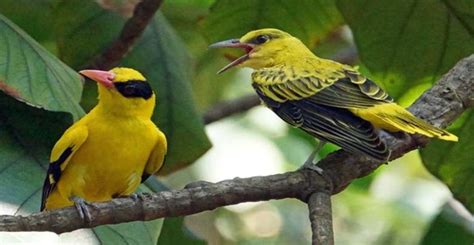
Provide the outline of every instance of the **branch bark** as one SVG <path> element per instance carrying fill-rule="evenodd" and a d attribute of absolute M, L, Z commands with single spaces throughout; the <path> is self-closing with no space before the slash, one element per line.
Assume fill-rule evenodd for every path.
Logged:
<path fill-rule="evenodd" d="M 86 225 L 79 217 L 74 207 L 67 208 L 24 216 L 14 216 L 6 215 L 0 216 L 0 231 L 51 231 L 59 233 L 106 224 L 112 224 L 140 220 L 150 220 L 165 217 L 172 217 L 192 214 L 228 205 L 252 201 L 289 198 L 296 198 L 306 202 L 314 200 L 322 199 L 317 197 L 309 197 L 316 193 L 326 192 L 332 194 L 338 193 L 355 179 L 366 176 L 382 164 L 342 151 L 336 151 L 320 161 L 318 166 L 324 169 L 323 177 L 313 171 L 305 169 L 286 173 L 261 177 L 227 180 L 213 184 L 212 183 L 180 190 L 168 191 L 150 194 L 142 194 L 141 199 L 135 201 L 131 198 L 122 198 L 103 203 L 96 203 L 90 208 L 92 221 Z M 436 126 L 445 127 L 451 123 L 467 109 L 474 106 L 474 55 L 462 60 L 436 84 L 415 102 L 409 109 L 417 116 L 425 119 Z M 404 135 L 398 137 L 387 134 L 383 136 L 393 153 L 391 159 L 395 159 L 410 151 L 423 146 L 430 141 L 427 137 Z"/>
<path fill-rule="evenodd" d="M 205 112 L 203 116 L 203 120 L 206 125 L 227 117 L 244 112 L 252 108 L 261 104 L 260 100 L 256 94 L 250 94 L 252 95 L 247 95 L 237 99 L 228 101 L 222 102 L 214 106 L 206 112 Z"/>
<path fill-rule="evenodd" d="M 94 58 L 85 68 L 94 69 L 108 70 L 115 66 L 130 49 L 135 42 L 141 35 L 152 18 L 161 5 L 164 0 L 141 0 L 135 7 L 132 17 L 127 20 L 118 38 L 101 53 Z"/>
<path fill-rule="evenodd" d="M 334 244 L 334 239 L 332 218 L 331 197 L 330 193 L 324 192 L 316 192 L 311 195 L 308 200 L 309 218 L 311 223 L 312 231 L 312 244 L 330 245 Z"/>

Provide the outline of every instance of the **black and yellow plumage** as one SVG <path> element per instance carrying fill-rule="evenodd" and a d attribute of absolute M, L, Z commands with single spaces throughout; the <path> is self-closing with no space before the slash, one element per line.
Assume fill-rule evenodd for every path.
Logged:
<path fill-rule="evenodd" d="M 217 43 L 210 47 L 236 47 L 245 49 L 247 53 L 224 68 L 220 72 L 224 71 L 233 66 L 238 65 L 253 68 L 252 79 L 252 85 L 263 102 L 281 118 L 288 123 L 303 130 L 309 134 L 321 140 L 333 143 L 348 151 L 355 153 L 361 153 L 382 161 L 388 160 L 390 151 L 379 135 L 378 129 L 383 129 L 391 132 L 402 131 L 412 134 L 420 134 L 430 137 L 435 137 L 446 140 L 457 141 L 457 137 L 422 120 L 417 118 L 409 112 L 395 103 L 391 97 L 375 83 L 363 76 L 353 67 L 315 56 L 301 41 L 287 33 L 276 29 L 262 29 L 248 33 L 238 40 L 234 39 Z"/>
<path fill-rule="evenodd" d="M 167 148 L 166 137 L 153 122 L 151 118 L 155 105 L 155 94 L 145 78 L 138 71 L 128 68 L 119 67 L 108 71 L 89 70 L 81 71 L 82 74 L 98 82 L 99 102 L 90 112 L 67 129 L 52 149 L 49 166 L 43 187 L 41 210 L 50 210 L 70 206 L 74 204 L 83 211 L 85 216 L 89 216 L 84 205 L 84 201 L 95 202 L 107 201 L 115 197 L 131 195 L 143 181 L 156 172 L 162 167 Z"/>

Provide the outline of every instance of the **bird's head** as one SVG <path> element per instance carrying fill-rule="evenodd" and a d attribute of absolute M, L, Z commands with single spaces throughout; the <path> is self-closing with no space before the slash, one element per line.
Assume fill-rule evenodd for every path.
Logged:
<path fill-rule="evenodd" d="M 255 69 L 259 69 L 284 64 L 303 55 L 311 54 L 311 52 L 300 40 L 281 30 L 269 28 L 250 31 L 239 39 L 232 39 L 215 43 L 209 46 L 211 48 L 242 48 L 246 53 L 229 64 L 220 70 L 218 73 L 222 73 L 232 67 L 236 66 L 249 67 Z"/>
<path fill-rule="evenodd" d="M 155 96 L 151 87 L 142 74 L 134 69 L 122 67 L 117 67 L 109 71 L 93 70 L 82 70 L 79 73 L 97 82 L 98 83 L 99 105 L 103 107 L 106 111 L 116 114 L 123 115 L 134 115 L 147 117 L 151 117 L 155 104 Z"/>

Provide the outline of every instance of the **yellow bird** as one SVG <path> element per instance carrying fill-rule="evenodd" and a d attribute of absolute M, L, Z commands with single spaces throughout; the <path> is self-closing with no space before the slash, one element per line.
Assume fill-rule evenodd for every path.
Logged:
<path fill-rule="evenodd" d="M 363 76 L 353 67 L 317 57 L 298 39 L 283 31 L 276 29 L 261 29 L 247 33 L 239 39 L 233 39 L 216 43 L 209 47 L 218 48 L 226 47 L 243 49 L 246 53 L 223 68 L 218 73 L 223 72 L 234 66 L 254 68 L 252 75 L 252 85 L 263 103 L 272 110 L 281 118 L 288 123 L 303 130 L 314 137 L 320 139 L 320 144 L 304 164 L 310 166 L 316 153 L 326 141 L 338 145 L 347 151 L 358 154 L 363 154 L 380 161 L 387 161 L 390 157 L 390 151 L 385 143 L 379 136 L 379 128 L 391 132 L 401 131 L 413 134 L 418 134 L 450 141 L 458 141 L 457 137 L 418 118 L 394 102 L 390 96 L 372 81 Z"/>
<path fill-rule="evenodd" d="M 152 115 L 155 105 L 155 94 L 143 75 L 137 71 L 129 68 L 115 68 L 109 71 L 89 70 L 80 71 L 81 74 L 94 80 L 98 83 L 99 102 L 88 114 L 74 124 L 66 131 L 55 145 L 51 152 L 50 163 L 44 183 L 41 210 L 49 210 L 75 205 L 83 218 L 89 215 L 86 206 L 87 202 L 101 202 L 110 200 L 115 197 L 128 196 L 132 194 L 142 182 L 161 168 L 167 149 L 166 137 L 151 120 Z"/>

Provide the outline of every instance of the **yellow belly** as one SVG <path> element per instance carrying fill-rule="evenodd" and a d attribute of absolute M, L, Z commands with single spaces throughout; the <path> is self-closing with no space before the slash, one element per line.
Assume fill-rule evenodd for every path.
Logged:
<path fill-rule="evenodd" d="M 66 168 L 63 172 L 59 180 L 55 189 L 48 198 L 46 205 L 46 209 L 50 209 L 59 208 L 72 205 L 69 197 L 78 196 L 88 201 L 97 202 L 106 201 L 118 196 L 124 196 L 129 195 L 134 192 L 141 182 L 141 177 L 151 151 L 155 144 L 157 135 L 155 130 L 150 130 L 149 125 L 135 122 L 132 123 L 122 122 L 118 124 L 107 124 L 95 123 L 89 126 L 89 134 L 87 139 L 84 143 L 71 158 Z"/>

